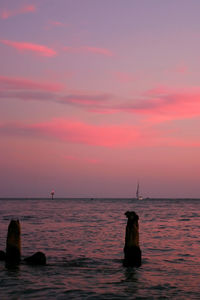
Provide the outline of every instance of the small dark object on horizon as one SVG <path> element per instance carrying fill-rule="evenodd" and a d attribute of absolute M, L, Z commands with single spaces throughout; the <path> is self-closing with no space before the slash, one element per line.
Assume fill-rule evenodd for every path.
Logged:
<path fill-rule="evenodd" d="M 56 191 L 52 190 L 51 195 L 52 201 L 54 198 L 55 192 Z"/>
<path fill-rule="evenodd" d="M 46 265 L 46 257 L 44 253 L 42 252 L 37 252 L 31 256 L 24 259 L 24 262 L 25 260 L 27 264 L 34 265 Z"/>
<path fill-rule="evenodd" d="M 127 211 L 125 214 L 128 219 L 127 221 L 126 230 L 125 240 L 124 253 L 124 266 L 132 266 L 139 267 L 141 264 L 141 250 L 139 244 L 139 226 L 138 222 L 139 218 L 137 214 L 133 211 Z"/>

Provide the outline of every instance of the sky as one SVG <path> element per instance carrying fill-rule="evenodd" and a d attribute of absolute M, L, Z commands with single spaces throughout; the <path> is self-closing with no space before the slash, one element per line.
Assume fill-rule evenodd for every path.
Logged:
<path fill-rule="evenodd" d="M 137 181 L 140 181 L 140 192 L 145 197 L 200 197 L 200 54 L 200 0 L 170 0 L 166 1 L 154 0 L 89 0 L 0 0 L 0 169 L 0 197 L 48 197 L 53 188 L 56 197 L 135 197 Z"/>

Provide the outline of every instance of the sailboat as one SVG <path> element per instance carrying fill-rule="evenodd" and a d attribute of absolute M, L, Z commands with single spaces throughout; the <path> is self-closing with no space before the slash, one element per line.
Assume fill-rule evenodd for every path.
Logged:
<path fill-rule="evenodd" d="M 143 198 L 140 194 L 139 190 L 140 186 L 139 185 L 139 181 L 137 184 L 136 195 L 136 199 L 139 200 L 143 200 Z"/>

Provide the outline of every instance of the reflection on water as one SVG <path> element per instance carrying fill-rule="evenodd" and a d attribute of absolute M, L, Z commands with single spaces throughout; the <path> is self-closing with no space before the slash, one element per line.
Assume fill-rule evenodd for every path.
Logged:
<path fill-rule="evenodd" d="M 0 200 L 1 209 L 0 214 L 1 229 L 0 234 L 0 249 L 4 251 L 8 224 L 11 218 L 20 218 L 22 233 L 22 257 L 41 251 L 46 254 L 48 265 L 44 267 L 32 267 L 21 264 L 18 269 L 12 270 L 6 268 L 4 262 L 0 262 L 1 299 L 6 299 L 14 297 L 21 299 L 41 298 L 76 299 L 133 299 L 137 297 L 141 299 L 200 299 L 199 277 L 200 261 L 199 255 L 200 201 L 194 200 L 146 200 L 137 202 L 129 199 L 97 199 L 91 200 L 75 199 L 35 200 Z M 125 210 L 134 210 L 139 214 L 140 232 L 140 242 L 143 258 L 143 265 L 137 269 L 123 267 L 122 263 L 126 221 L 124 214 Z"/>

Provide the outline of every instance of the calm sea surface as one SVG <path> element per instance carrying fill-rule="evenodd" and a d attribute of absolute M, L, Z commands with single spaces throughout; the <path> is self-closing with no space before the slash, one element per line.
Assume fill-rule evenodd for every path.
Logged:
<path fill-rule="evenodd" d="M 18 269 L 12 270 L 6 269 L 4 262 L 0 262 L 0 299 L 179 299 L 200 299 L 200 200 L 168 200 L 156 199 L 139 201 L 128 199 L 56 199 L 52 200 L 46 199 L 0 199 L 0 250 L 5 250 L 5 245 L 8 225 L 11 218 L 17 218 L 21 221 L 22 239 L 22 257 L 30 255 L 37 251 L 43 251 L 47 257 L 47 266 L 28 266 L 22 263 Z M 124 214 L 127 210 L 133 210 L 139 215 L 140 235 L 140 245 L 142 250 L 143 264 L 139 269 L 127 268 L 122 265 L 126 218 Z"/>

